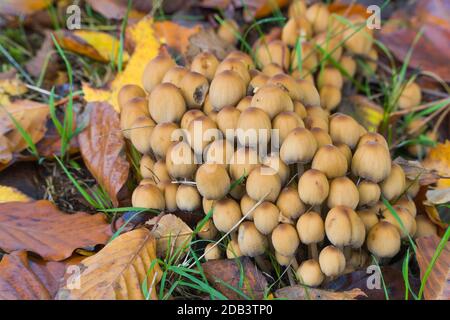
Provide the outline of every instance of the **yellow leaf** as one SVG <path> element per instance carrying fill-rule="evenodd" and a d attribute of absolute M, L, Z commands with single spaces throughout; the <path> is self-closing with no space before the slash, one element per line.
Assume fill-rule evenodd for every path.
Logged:
<path fill-rule="evenodd" d="M 65 30 L 57 33 L 58 41 L 63 48 L 89 57 L 96 60 L 106 62 L 113 61 L 117 65 L 119 57 L 120 41 L 116 38 L 107 33 L 95 31 L 83 30 L 69 31 Z M 125 63 L 129 60 L 129 56 L 127 52 L 123 51 L 122 61 Z"/>
<path fill-rule="evenodd" d="M 0 2 L 0 13 L 4 14 L 19 15 L 26 15 L 31 14 L 44 9 L 51 4 L 52 0 L 32 0 L 34 1 L 26 0 L 4 0 Z"/>
<path fill-rule="evenodd" d="M 440 143 L 435 147 L 430 150 L 426 158 L 422 163 L 425 168 L 429 169 L 433 169 L 437 171 L 441 176 L 450 177 L 450 141 L 446 139 L 445 143 Z M 437 189 L 444 189 L 450 187 L 450 178 L 440 178 L 437 184 Z"/>
<path fill-rule="evenodd" d="M 144 68 L 148 61 L 155 57 L 158 53 L 160 45 L 154 34 L 153 21 L 150 17 L 145 17 L 135 24 L 128 27 L 127 32 L 132 40 L 135 44 L 135 48 L 123 72 L 119 73 L 111 83 L 109 89 L 94 89 L 84 82 L 83 87 L 83 91 L 85 94 L 85 100 L 89 102 L 100 101 L 106 101 L 110 103 L 118 113 L 120 111 L 117 98 L 119 90 L 126 84 L 133 84 L 142 86 L 141 80 Z"/>
<path fill-rule="evenodd" d="M 11 202 L 27 202 L 31 200 L 30 198 L 21 192 L 14 188 L 0 185 L 0 203 Z"/>
<path fill-rule="evenodd" d="M 157 299 L 156 286 L 162 275 L 162 271 L 156 261 L 156 248 L 155 241 L 149 230 L 144 228 L 140 228 L 121 235 L 109 243 L 95 255 L 85 258 L 79 266 L 81 271 L 78 278 L 80 286 L 73 286 L 73 281 L 65 281 L 66 285 L 57 293 L 57 299 L 84 300 L 141 300 L 146 299 L 148 292 L 143 293 L 143 283 L 151 290 L 148 298 Z"/>

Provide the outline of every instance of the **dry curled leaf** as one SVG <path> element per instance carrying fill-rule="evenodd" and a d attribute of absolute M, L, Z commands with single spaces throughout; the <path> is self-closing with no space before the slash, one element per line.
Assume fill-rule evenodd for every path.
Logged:
<path fill-rule="evenodd" d="M 30 258 L 26 251 L 16 251 L 4 256 L 0 263 L 0 300 L 49 300 L 53 299 L 59 287 L 59 280 L 64 276 L 65 264 L 61 262 L 47 262 L 34 258 Z"/>
<path fill-rule="evenodd" d="M 118 113 L 120 109 L 118 103 L 118 92 L 125 84 L 133 84 L 142 86 L 142 76 L 146 63 L 157 55 L 160 45 L 154 35 L 153 20 L 149 17 L 145 17 L 135 24 L 131 25 L 127 28 L 127 39 L 134 44 L 134 50 L 130 57 L 126 67 L 123 72 L 119 73 L 106 89 L 100 89 L 92 88 L 88 83 L 83 83 L 84 99 L 89 102 L 102 101 L 106 101 L 110 103 Z"/>
<path fill-rule="evenodd" d="M 425 167 L 418 161 L 407 160 L 401 157 L 397 157 L 394 162 L 401 166 L 405 173 L 406 177 L 410 180 L 414 181 L 417 179 L 420 185 L 429 185 L 435 183 L 439 180 L 440 176 L 436 170 L 429 168 L 431 169 Z"/>
<path fill-rule="evenodd" d="M 201 30 L 201 25 L 196 25 L 192 27 L 185 27 L 179 24 L 175 23 L 171 21 L 163 21 L 161 22 L 155 22 L 154 24 L 155 34 L 161 43 L 166 45 L 170 48 L 176 49 L 179 53 L 183 54 L 187 51 L 189 44 L 189 38 L 193 35 L 197 33 Z"/>
<path fill-rule="evenodd" d="M 336 292 L 313 288 L 309 288 L 299 285 L 294 286 L 290 286 L 279 289 L 275 293 L 275 297 L 278 298 L 292 300 L 354 300 L 360 297 L 365 297 L 366 295 L 361 289 L 357 288 L 352 289 L 348 291 Z"/>
<path fill-rule="evenodd" d="M 73 214 L 66 214 L 60 211 L 50 201 L 40 200 L 41 201 L 21 202 L 11 202 L 0 204 L 0 248 L 6 252 L 10 252 L 18 250 L 24 250 L 33 252 L 39 255 L 46 260 L 59 261 L 67 258 L 71 256 L 73 251 L 78 248 L 103 244 L 109 239 L 110 229 L 102 214 L 91 215 L 86 213 L 80 212 Z"/>
<path fill-rule="evenodd" d="M 426 193 L 427 202 L 431 204 L 443 204 L 449 202 L 450 202 L 450 186 L 449 188 L 441 189 L 428 190 Z"/>
<path fill-rule="evenodd" d="M 155 285 L 159 282 L 162 273 L 158 264 L 154 262 L 156 258 L 156 254 L 155 241 L 150 232 L 144 228 L 140 228 L 121 235 L 109 243 L 101 250 L 96 254 L 83 260 L 79 266 L 81 271 L 78 278 L 80 285 L 78 288 L 66 285 L 59 290 L 57 295 L 57 299 L 64 300 L 89 300 L 93 299 L 98 300 L 142 300 L 147 298 L 147 294 L 153 299 L 157 298 Z M 144 294 L 142 289 L 144 281 L 151 292 Z"/>
<path fill-rule="evenodd" d="M 441 231 L 445 231 L 448 227 L 450 225 L 442 220 L 441 216 L 436 206 L 427 204 L 427 202 L 424 203 L 425 212 L 430 220 L 436 225 L 440 228 Z"/>
<path fill-rule="evenodd" d="M 120 43 L 118 39 L 105 32 L 82 30 L 68 31 L 70 30 L 63 30 L 57 33 L 57 37 L 58 41 L 63 48 L 99 61 L 106 62 L 112 61 L 117 65 L 119 57 Z M 129 54 L 124 50 L 122 55 L 123 63 L 127 63 L 129 59 Z"/>
<path fill-rule="evenodd" d="M 176 252 L 177 249 L 184 247 L 188 248 L 190 240 L 192 236 L 192 229 L 182 220 L 173 214 L 166 214 L 159 219 L 158 217 L 152 219 L 147 222 L 148 225 L 153 225 L 153 229 L 152 233 L 157 241 L 157 254 L 160 258 L 166 256 L 168 252 Z"/>
<path fill-rule="evenodd" d="M 441 254 L 434 265 L 425 285 L 424 294 L 425 299 L 430 300 L 450 300 L 450 244 L 447 242 Z M 417 239 L 417 260 L 419 265 L 421 278 L 423 277 L 427 269 L 439 243 L 441 239 L 436 236 L 430 236 Z"/>
<path fill-rule="evenodd" d="M 114 206 L 118 205 L 117 195 L 127 180 L 129 172 L 129 164 L 126 159 L 125 150 L 125 142 L 121 132 L 118 128 L 120 128 L 119 116 L 108 103 L 101 102 L 91 103 L 87 106 L 90 110 L 90 117 L 88 126 L 80 133 L 78 138 L 81 152 L 84 162 L 91 173 L 95 178 L 99 184 L 103 187 L 110 197 Z"/>
<path fill-rule="evenodd" d="M 237 259 L 213 260 L 202 263 L 202 267 L 207 279 L 213 287 L 225 295 L 228 299 L 244 299 L 244 297 L 230 288 L 230 286 L 235 288 L 243 293 L 248 297 L 255 299 L 262 299 L 266 290 L 268 285 L 266 280 L 262 273 L 258 270 L 252 261 L 247 257 L 241 257 Z"/>
<path fill-rule="evenodd" d="M 14 188 L 0 185 L 0 203 L 11 202 L 26 202 L 31 200 L 30 198 L 18 190 Z"/>
<path fill-rule="evenodd" d="M 34 1 L 26 0 L 4 0 L 0 2 L 0 14 L 17 15 L 17 16 L 22 15 L 28 15 L 44 9 L 51 4 L 52 0 L 32 0 Z"/>
<path fill-rule="evenodd" d="M 437 185 L 437 189 L 450 187 L 450 140 L 446 140 L 445 143 L 438 143 L 436 147 L 430 149 L 429 153 L 425 159 L 422 163 L 423 166 L 428 169 L 437 171 L 443 178 L 439 179 Z"/>

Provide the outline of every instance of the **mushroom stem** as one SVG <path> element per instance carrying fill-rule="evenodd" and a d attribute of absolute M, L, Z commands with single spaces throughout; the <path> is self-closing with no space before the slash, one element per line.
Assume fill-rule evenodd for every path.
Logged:
<path fill-rule="evenodd" d="M 308 245 L 310 256 L 313 259 L 317 261 L 318 261 L 319 256 L 318 252 L 317 243 L 312 243 Z"/>

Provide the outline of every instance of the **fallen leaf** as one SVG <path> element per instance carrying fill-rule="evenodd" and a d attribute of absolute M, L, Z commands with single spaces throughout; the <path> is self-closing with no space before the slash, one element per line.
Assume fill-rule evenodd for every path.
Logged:
<path fill-rule="evenodd" d="M 425 159 L 422 163 L 425 168 L 437 171 L 441 176 L 446 177 L 440 179 L 437 183 L 437 189 L 450 187 L 450 141 L 446 139 L 445 143 L 438 143 L 436 147 L 430 149 L 429 153 Z"/>
<path fill-rule="evenodd" d="M 244 18 L 247 22 L 251 22 L 255 19 L 259 19 L 269 15 L 273 12 L 286 6 L 291 2 L 288 0 L 250 0 L 245 2 L 245 6 L 246 10 L 244 12 Z M 239 2 L 241 1 L 236 1 Z"/>
<path fill-rule="evenodd" d="M 441 232 L 445 231 L 449 226 L 448 222 L 442 221 L 442 220 L 441 216 L 437 208 L 433 205 L 428 205 L 425 201 L 424 205 L 425 211 L 428 217 L 433 223 L 439 227 Z"/>
<path fill-rule="evenodd" d="M 26 69 L 29 74 L 35 77 L 40 77 L 44 67 L 45 65 L 46 67 L 44 80 L 48 80 L 52 79 L 53 80 L 59 68 L 59 64 L 56 59 L 52 59 L 56 53 L 54 49 L 54 44 L 50 32 L 46 32 L 45 37 L 40 47 L 35 56 L 28 61 L 25 66 Z"/>
<path fill-rule="evenodd" d="M 117 194 L 124 185 L 128 177 L 130 166 L 126 158 L 125 151 L 125 142 L 122 134 L 120 128 L 119 114 L 107 103 L 103 102 L 91 103 L 86 107 L 91 109 L 90 114 L 89 124 L 78 136 L 81 154 L 83 158 L 84 162 L 91 173 L 108 194 L 114 206 L 118 206 Z"/>
<path fill-rule="evenodd" d="M 443 204 L 449 202 L 450 202 L 450 187 L 445 189 L 440 189 L 428 190 L 426 193 L 427 201 L 431 204 Z"/>
<path fill-rule="evenodd" d="M 75 249 L 82 247 L 100 244 L 104 244 L 109 238 L 110 230 L 109 226 L 102 214 L 91 215 L 86 213 L 80 212 L 73 214 L 66 214 L 60 211 L 50 201 L 40 200 L 41 201 L 21 202 L 11 202 L 0 204 L 0 248 L 6 252 L 10 252 L 18 250 L 26 250 L 39 254 L 43 259 L 54 261 L 59 261 L 70 257 Z"/>
<path fill-rule="evenodd" d="M 105 32 L 82 30 L 68 31 L 70 30 L 63 30 L 56 34 L 59 43 L 63 48 L 99 61 L 104 62 L 112 61 L 117 65 L 119 57 L 120 43 L 118 39 Z M 129 55 L 124 49 L 122 58 L 123 63 L 127 63 L 129 59 Z"/>
<path fill-rule="evenodd" d="M 59 287 L 59 280 L 64 276 L 65 264 L 61 262 L 47 262 L 29 257 L 25 251 L 15 251 L 10 254 L 4 256 L 0 263 L 0 300 L 52 300 L 54 297 Z"/>
<path fill-rule="evenodd" d="M 435 183 L 439 180 L 440 176 L 437 171 L 431 168 L 426 168 L 418 161 L 407 160 L 401 157 L 397 157 L 394 162 L 401 166 L 404 171 L 406 176 L 410 180 L 414 182 L 417 178 L 420 185 L 429 185 Z"/>
<path fill-rule="evenodd" d="M 146 224 L 153 226 L 152 234 L 157 241 L 157 254 L 160 258 L 166 256 L 168 252 L 176 252 L 177 249 L 185 247 L 188 249 L 193 230 L 182 220 L 173 214 L 167 214 L 160 217 L 156 217 L 148 221 Z"/>
<path fill-rule="evenodd" d="M 141 287 L 146 280 L 147 288 L 151 289 L 150 297 L 156 300 L 156 286 L 162 274 L 162 272 L 158 264 L 153 264 L 156 258 L 156 248 L 155 241 L 150 232 L 144 228 L 140 228 L 121 235 L 109 243 L 101 250 L 96 254 L 83 260 L 79 266 L 81 271 L 79 276 L 80 288 L 70 288 L 66 285 L 59 290 L 57 295 L 57 299 L 62 300 L 89 300 L 93 299 L 98 300 L 142 300 L 146 298 Z"/>
<path fill-rule="evenodd" d="M 28 15 L 44 9 L 51 4 L 52 0 L 32 0 L 34 1 L 26 0 L 4 0 L 0 2 L 0 14 L 15 15 L 19 16 L 22 15 Z"/>
<path fill-rule="evenodd" d="M 450 244 L 447 242 L 441 254 L 435 263 L 425 285 L 424 294 L 425 299 L 430 300 L 450 300 Z M 420 270 L 421 278 L 423 278 L 434 254 L 441 239 L 436 236 L 431 236 L 429 237 L 423 237 L 416 240 L 417 244 L 417 259 Z"/>
<path fill-rule="evenodd" d="M 189 44 L 189 38 L 193 35 L 197 33 L 201 30 L 201 25 L 196 25 L 192 27 L 185 27 L 181 25 L 168 20 L 167 21 L 155 22 L 154 25 L 155 34 L 161 43 L 166 45 L 170 48 L 176 49 L 179 53 L 183 54 L 187 51 Z"/>
<path fill-rule="evenodd" d="M 266 290 L 268 285 L 265 278 L 248 257 L 240 257 L 239 259 L 211 260 L 201 264 L 206 277 L 213 287 L 222 293 L 228 298 L 233 300 L 245 298 L 239 294 L 234 290 L 230 289 L 229 286 L 233 287 L 247 296 L 253 299 L 262 299 Z M 241 281 L 241 277 L 243 277 L 242 286 L 240 286 Z"/>
<path fill-rule="evenodd" d="M 26 202 L 31 200 L 30 198 L 18 190 L 14 188 L 0 185 L 0 203 L 11 202 Z"/>
<path fill-rule="evenodd" d="M 232 6 L 232 0 L 202 0 L 197 3 L 194 4 L 198 7 L 212 9 L 216 9 L 214 10 L 220 9 L 224 10 L 228 8 L 231 4 Z"/>
<path fill-rule="evenodd" d="M 197 33 L 193 35 L 189 38 L 189 43 L 186 54 L 186 58 L 190 63 L 196 55 L 202 52 L 210 52 L 214 54 L 219 60 L 223 60 L 227 55 L 227 54 L 235 49 L 233 46 L 225 42 L 219 38 L 216 32 L 213 29 L 210 28 L 206 29 L 202 29 Z"/>
<path fill-rule="evenodd" d="M 374 280 L 374 270 L 370 271 L 366 269 L 362 269 L 344 274 L 329 282 L 324 285 L 323 289 L 339 292 L 345 292 L 351 290 L 359 289 L 366 295 L 358 297 L 358 300 L 362 299 L 377 300 L 385 300 L 386 298 L 383 286 L 380 282 L 380 286 L 375 285 Z M 405 289 L 403 276 L 400 270 L 390 266 L 382 266 L 381 271 L 390 300 L 404 300 L 405 296 Z M 420 285 L 420 280 L 410 275 L 409 279 L 411 287 L 414 292 L 417 292 Z M 368 283 L 374 284 L 369 288 Z"/>
<path fill-rule="evenodd" d="M 364 127 L 370 131 L 377 131 L 378 127 L 381 122 L 383 118 L 383 108 L 370 100 L 366 97 L 362 95 L 353 95 L 348 98 L 355 106 L 354 111 L 354 115 L 357 119 Z"/>
<path fill-rule="evenodd" d="M 118 103 L 118 92 L 125 84 L 133 84 L 142 86 L 142 76 L 146 63 L 157 55 L 160 45 L 154 35 L 153 20 L 149 17 L 145 17 L 135 24 L 128 27 L 127 32 L 128 37 L 135 45 L 134 51 L 131 56 L 124 71 L 118 74 L 110 84 L 108 89 L 98 89 L 92 88 L 88 83 L 83 83 L 83 89 L 85 100 L 89 102 L 100 101 L 106 101 L 110 103 L 118 113 L 120 110 Z"/>
<path fill-rule="evenodd" d="M 278 298 L 290 300 L 354 300 L 359 297 L 363 297 L 366 296 L 364 292 L 357 288 L 348 291 L 336 292 L 319 289 L 311 288 L 307 288 L 300 285 L 290 286 L 279 289 L 275 292 L 275 297 Z"/>
<path fill-rule="evenodd" d="M 44 137 L 46 130 L 46 123 L 49 112 L 49 109 L 47 105 L 29 100 L 18 100 L 6 105 L 0 109 L 0 133 L 9 141 L 10 150 L 14 153 L 20 152 L 28 147 L 27 143 L 23 138 L 20 132 L 16 128 L 13 122 L 11 121 L 10 116 L 14 118 L 32 138 L 33 143 L 36 143 Z"/>
<path fill-rule="evenodd" d="M 7 186 L 18 190 L 30 198 L 37 199 L 43 199 L 45 191 L 46 186 L 43 182 L 41 176 L 42 176 L 40 170 L 42 167 L 35 162 L 31 161 L 24 161 L 15 163 L 8 167 L 8 170 L 4 170 L 0 172 L 0 185 Z"/>
<path fill-rule="evenodd" d="M 347 3 L 339 1 L 335 1 L 329 5 L 328 8 L 329 12 L 332 13 L 345 17 L 360 16 L 366 19 L 370 16 L 370 14 L 367 10 L 367 8 L 363 5 L 352 1 L 349 3 Z"/>
<path fill-rule="evenodd" d="M 402 6 L 383 27 L 378 35 L 379 38 L 396 57 L 400 62 L 404 60 L 419 30 L 423 28 L 424 33 L 415 46 L 409 64 L 410 67 L 430 71 L 438 75 L 446 82 L 450 81 L 450 70 L 447 66 L 450 58 L 450 23 L 448 17 L 450 14 L 450 6 L 448 2 L 437 0 L 420 0 L 409 3 L 410 5 Z"/>

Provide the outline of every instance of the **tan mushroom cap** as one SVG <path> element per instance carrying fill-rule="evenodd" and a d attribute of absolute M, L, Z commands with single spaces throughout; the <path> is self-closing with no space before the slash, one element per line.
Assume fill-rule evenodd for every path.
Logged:
<path fill-rule="evenodd" d="M 310 211 L 301 215 L 297 222 L 297 231 L 300 239 L 302 243 L 309 245 L 309 244 L 321 242 L 325 236 L 325 231 L 324 222 L 320 214 L 314 211 Z"/>
<path fill-rule="evenodd" d="M 358 248 L 362 246 L 364 242 L 366 234 L 364 223 L 356 213 L 351 208 L 343 206 L 338 206 L 331 209 L 328 213 L 325 220 L 325 231 L 328 239 L 336 246 L 342 247 L 343 246 L 350 246 L 354 248 Z"/>
<path fill-rule="evenodd" d="M 305 203 L 311 205 L 319 205 L 323 203 L 329 194 L 329 184 L 325 174 L 320 171 L 314 169 L 310 169 L 303 173 L 299 180 L 298 187 L 298 192 L 301 200 Z"/>
<path fill-rule="evenodd" d="M 272 233 L 272 243 L 276 251 L 283 255 L 288 256 L 292 256 L 296 251 L 300 243 L 297 232 L 294 226 L 290 224 L 282 223 L 275 228 Z"/>
<path fill-rule="evenodd" d="M 201 202 L 201 197 L 196 187 L 188 185 L 183 185 L 183 184 L 178 187 L 176 194 L 176 203 L 178 208 L 183 211 L 193 211 L 201 207 L 202 203 Z"/>
<path fill-rule="evenodd" d="M 222 199 L 215 202 L 213 214 L 213 220 L 215 225 L 218 230 L 222 232 L 226 232 L 230 231 L 233 227 L 237 227 L 237 224 L 242 217 L 242 216 L 239 204 L 233 199 Z"/>
<path fill-rule="evenodd" d="M 253 221 L 258 231 L 265 235 L 269 234 L 278 226 L 279 222 L 279 213 L 280 215 L 279 209 L 272 203 L 267 201 L 263 201 L 253 212 Z"/>
<path fill-rule="evenodd" d="M 208 243 L 205 248 L 205 252 L 204 257 L 206 261 L 215 260 L 221 259 L 222 255 L 222 254 L 218 245 L 216 245 L 213 243 Z"/>
<path fill-rule="evenodd" d="M 372 206 L 376 204 L 380 199 L 381 194 L 381 190 L 378 184 L 375 183 L 370 181 L 369 181 L 364 180 L 360 181 L 357 187 L 358 188 L 359 196 L 359 206 Z"/>
<path fill-rule="evenodd" d="M 300 217 L 306 210 L 305 205 L 301 200 L 298 193 L 297 188 L 287 187 L 282 189 L 277 200 L 276 204 L 283 216 L 290 219 L 294 220 Z"/>
<path fill-rule="evenodd" d="M 396 227 L 390 223 L 385 221 L 380 221 L 370 230 L 367 239 L 367 247 L 370 252 L 376 256 L 380 258 L 390 258 L 394 256 L 399 252 L 401 243 L 400 235 Z"/>
<path fill-rule="evenodd" d="M 389 176 L 391 169 L 391 160 L 389 152 L 384 146 L 375 142 L 368 142 L 358 147 L 353 156 L 351 168 L 354 175 L 377 183 L 385 179 Z"/>
<path fill-rule="evenodd" d="M 145 185 L 140 185 L 133 191 L 132 198 L 132 203 L 133 207 L 148 208 L 158 210 L 165 210 L 165 200 L 163 194 L 157 186 L 150 184 Z"/>
<path fill-rule="evenodd" d="M 248 195 L 254 200 L 258 201 L 264 197 L 265 201 L 275 202 L 280 192 L 281 188 L 281 180 L 279 176 L 276 171 L 269 167 L 263 165 L 251 171 L 247 179 L 246 184 L 246 190 Z"/>
<path fill-rule="evenodd" d="M 289 134 L 285 139 L 282 145 L 281 144 L 280 155 L 281 159 L 287 164 L 298 163 L 306 163 L 312 160 L 317 149 L 317 143 L 314 137 L 310 131 L 304 128 L 297 128 L 292 131 Z"/>
<path fill-rule="evenodd" d="M 260 255 L 264 253 L 267 247 L 267 238 L 262 234 L 258 231 L 253 222 L 249 221 L 244 221 L 246 222 L 241 223 L 239 227 L 238 234 L 238 243 L 242 254 L 246 256 L 255 257 Z"/>
<path fill-rule="evenodd" d="M 319 148 L 314 157 L 312 163 L 311 168 L 318 170 L 322 172 L 330 179 L 344 176 L 346 173 L 348 168 L 347 161 L 343 153 L 336 147 L 333 145 L 329 144 Z"/>
<path fill-rule="evenodd" d="M 332 208 L 338 206 L 346 206 L 352 209 L 356 209 L 358 205 L 359 201 L 359 194 L 358 190 L 356 186 L 351 179 L 345 176 L 333 179 L 330 183 L 329 195 L 327 201 L 328 208 Z"/>
<path fill-rule="evenodd" d="M 331 245 L 330 245 L 321 250 L 319 256 L 319 260 L 320 268 L 325 275 L 331 277 L 337 276 L 341 274 L 344 270 L 346 265 L 345 257 L 341 250 Z"/>
<path fill-rule="evenodd" d="M 396 163 L 392 163 L 391 168 L 390 174 L 380 183 L 381 191 L 384 197 L 388 200 L 392 200 L 402 195 L 405 189 L 406 183 L 406 179 L 405 174 L 401 166 Z"/>
<path fill-rule="evenodd" d="M 230 179 L 226 170 L 223 165 L 215 164 L 211 164 L 205 163 L 200 166 L 197 171 L 195 176 L 196 186 L 201 195 L 206 198 L 212 200 L 219 200 L 225 196 L 228 192 L 230 188 Z"/>
<path fill-rule="evenodd" d="M 313 259 L 303 261 L 299 267 L 296 272 L 297 278 L 299 279 L 300 283 L 312 287 L 316 287 L 320 285 L 323 281 L 325 277 L 321 270 L 319 262 Z"/>

